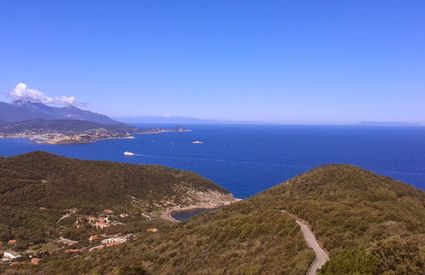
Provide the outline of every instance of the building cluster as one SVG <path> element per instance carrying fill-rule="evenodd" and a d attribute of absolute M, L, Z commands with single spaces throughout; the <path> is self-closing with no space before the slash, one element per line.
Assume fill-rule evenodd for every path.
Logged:
<path fill-rule="evenodd" d="M 2 253 L 0 253 L 0 263 L 13 265 L 17 263 L 17 261 L 18 261 L 24 258 L 22 255 L 17 252 L 13 250 L 13 246 L 15 246 L 17 242 L 16 240 L 10 240 L 6 243 L 9 249 L 6 250 Z M 40 258 L 29 255 L 29 259 L 31 259 L 31 264 L 34 265 L 38 265 L 40 261 Z M 3 248 L 3 244 L 4 243 L 0 242 L 0 248 Z"/>
<path fill-rule="evenodd" d="M 104 229 L 109 227 L 113 225 L 123 225 L 123 223 L 116 221 L 113 220 L 113 210 L 108 209 L 104 209 L 106 210 L 103 210 L 103 214 L 98 216 L 89 216 L 85 217 L 86 221 L 91 225 L 97 229 Z M 120 214 L 119 217 L 124 218 L 128 217 L 128 214 Z M 78 223 L 83 222 L 80 220 L 76 222 Z"/>
<path fill-rule="evenodd" d="M 101 241 L 102 244 L 107 246 L 108 247 L 114 246 L 127 242 L 133 235 L 131 234 L 127 234 L 129 235 L 119 236 L 115 236 L 105 239 Z"/>
<path fill-rule="evenodd" d="M 18 259 L 21 258 L 21 255 L 16 252 L 12 251 L 5 251 L 0 261 L 3 263 L 8 263 Z"/>
<path fill-rule="evenodd" d="M 0 261 L 3 263 L 8 263 L 18 259 L 21 258 L 21 255 L 11 249 L 4 251 Z M 16 245 L 17 241 L 13 239 L 12 239 L 7 242 L 7 247 L 10 248 L 11 248 Z M 3 242 L 0 242 L 0 248 L 3 248 L 4 245 Z"/>
<path fill-rule="evenodd" d="M 10 132 L 0 133 L 0 138 L 30 138 L 33 142 L 45 144 L 68 144 L 89 143 L 95 141 L 104 139 L 117 138 L 128 138 L 132 137 L 129 133 L 118 131 L 108 130 L 104 128 L 93 128 L 95 129 L 81 130 L 72 130 L 61 132 L 55 130 L 41 129 L 33 130 L 35 129 L 27 129 L 21 130 L 14 132 Z"/>
<path fill-rule="evenodd" d="M 98 230 L 97 233 L 89 236 L 88 239 L 89 245 L 84 247 L 80 242 L 68 239 L 63 237 L 59 237 L 56 242 L 62 247 L 64 247 L 63 253 L 72 255 L 73 254 L 79 254 L 86 251 L 90 252 L 122 244 L 135 237 L 133 234 L 122 235 L 122 234 L 111 235 L 101 234 Z M 88 224 L 100 230 L 115 225 L 122 225 L 122 222 L 117 221 L 117 219 L 125 219 L 129 217 L 129 214 L 124 213 L 114 214 L 114 211 L 110 209 L 104 209 L 99 215 L 83 216 L 78 217 L 75 224 L 78 228 Z M 0 252 L 0 263 L 13 265 L 30 261 L 31 265 L 38 265 L 40 262 L 42 257 L 31 255 L 24 253 L 22 255 L 13 250 L 17 243 L 17 240 L 11 239 L 4 244 L 0 241 L 0 247 L 4 252 Z M 70 215 L 77 213 L 78 209 L 67 209 L 67 213 L 58 220 L 58 224 L 62 220 L 70 217 Z M 159 231 L 155 228 L 150 228 L 146 231 L 153 233 Z"/>

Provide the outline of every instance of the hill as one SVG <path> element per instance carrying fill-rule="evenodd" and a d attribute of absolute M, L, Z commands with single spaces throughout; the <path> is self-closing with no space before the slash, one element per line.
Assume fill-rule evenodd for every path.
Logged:
<path fill-rule="evenodd" d="M 205 179 L 192 173 L 158 166 L 145 166 L 95 161 L 85 161 L 65 158 L 42 152 L 35 152 L 15 157 L 0 158 L 0 241 L 6 243 L 10 240 L 18 240 L 11 249 L 20 251 L 44 249 L 46 244 L 54 245 L 59 237 L 70 238 L 84 244 L 90 234 L 99 234 L 99 227 L 104 227 L 109 234 L 126 233 L 134 234 L 160 219 L 160 215 L 167 209 L 174 207 L 185 207 L 205 203 L 228 203 L 233 201 L 231 195 L 225 190 Z"/>
<path fill-rule="evenodd" d="M 36 267 L 20 266 L 23 271 L 29 268 L 32 272 L 91 273 L 141 274 L 145 273 L 212 274 L 305 274 L 314 257 L 313 252 L 307 247 L 293 214 L 307 222 L 324 248 L 329 251 L 330 261 L 322 268 L 321 274 L 423 274 L 425 270 L 425 193 L 410 186 L 350 165 L 328 165 L 313 170 L 248 199 L 199 216 L 182 223 L 162 225 L 160 232 L 140 234 L 137 239 L 117 247 L 93 253 L 88 252 L 78 257 L 65 257 L 59 254 L 44 258 L 42 264 Z"/>
<path fill-rule="evenodd" d="M 406 184 L 348 165 L 332 165 L 319 168 L 289 181 L 285 185 L 276 187 L 255 198 L 256 202 L 273 201 L 278 205 L 308 221 L 314 231 L 330 254 L 331 260 L 324 268 L 322 274 L 370 274 L 419 274 L 425 272 L 425 193 Z"/>

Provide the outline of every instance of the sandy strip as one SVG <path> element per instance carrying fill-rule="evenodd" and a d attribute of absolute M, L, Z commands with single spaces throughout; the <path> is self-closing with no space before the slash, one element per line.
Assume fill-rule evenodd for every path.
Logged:
<path fill-rule="evenodd" d="M 214 209 L 219 208 L 219 206 L 217 207 L 194 207 L 178 208 L 174 208 L 166 211 L 161 214 L 161 218 L 169 221 L 176 222 L 182 222 L 178 220 L 173 218 L 171 214 L 174 212 L 181 212 L 194 210 L 199 209 Z"/>
<path fill-rule="evenodd" d="M 177 211 L 177 209 L 173 210 L 171 210 L 165 211 L 165 212 L 161 214 L 161 218 L 172 222 L 180 222 L 180 221 L 175 219 L 170 215 L 175 211 Z M 190 210 L 189 208 L 188 210 Z"/>

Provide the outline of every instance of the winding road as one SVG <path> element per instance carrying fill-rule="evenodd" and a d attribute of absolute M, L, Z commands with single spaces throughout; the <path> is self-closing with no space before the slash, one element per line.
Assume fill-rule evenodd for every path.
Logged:
<path fill-rule="evenodd" d="M 313 250 L 315 254 L 315 258 L 308 270 L 307 275 L 316 275 L 318 270 L 329 260 L 329 256 L 327 252 L 321 247 L 316 238 L 314 234 L 307 223 L 293 214 L 290 213 L 284 210 L 281 211 L 288 214 L 295 219 L 297 224 L 299 225 L 304 238 L 308 246 Z"/>

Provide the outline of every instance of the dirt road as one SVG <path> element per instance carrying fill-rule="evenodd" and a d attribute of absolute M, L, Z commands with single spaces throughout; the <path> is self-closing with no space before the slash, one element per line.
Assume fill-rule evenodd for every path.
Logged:
<path fill-rule="evenodd" d="M 308 246 L 313 249 L 315 254 L 315 258 L 308 270 L 307 275 L 316 275 L 318 270 L 329 260 L 329 256 L 327 252 L 321 247 L 316 238 L 314 234 L 307 223 L 293 214 L 290 213 L 284 210 L 281 211 L 287 213 L 296 220 L 296 222 L 300 227 L 301 231 Z"/>
<path fill-rule="evenodd" d="M 310 248 L 312 248 L 316 256 L 307 273 L 307 275 L 315 275 L 317 274 L 317 270 L 321 268 L 329 259 L 329 257 L 326 251 L 321 247 L 316 238 L 313 232 L 312 232 L 307 224 L 301 220 L 296 220 L 296 223 L 299 225 L 305 240 Z"/>

